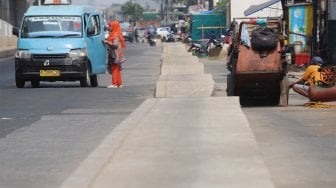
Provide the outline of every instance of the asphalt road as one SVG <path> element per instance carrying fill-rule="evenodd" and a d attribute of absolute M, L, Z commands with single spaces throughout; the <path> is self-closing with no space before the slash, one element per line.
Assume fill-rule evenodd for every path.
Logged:
<path fill-rule="evenodd" d="M 122 74 L 125 87 L 109 89 L 105 87 L 110 84 L 111 76 L 107 74 L 99 76 L 99 88 L 81 88 L 78 82 L 41 82 L 40 88 L 32 88 L 28 82 L 23 89 L 16 89 L 14 78 L 14 58 L 0 59 L 0 163 L 0 187 L 13 188 L 51 188 L 58 187 L 99 143 L 124 119 L 148 97 L 153 97 L 155 86 L 160 70 L 160 60 L 162 49 L 158 47 L 151 47 L 145 44 L 128 43 L 127 56 L 127 61 L 124 65 Z"/>

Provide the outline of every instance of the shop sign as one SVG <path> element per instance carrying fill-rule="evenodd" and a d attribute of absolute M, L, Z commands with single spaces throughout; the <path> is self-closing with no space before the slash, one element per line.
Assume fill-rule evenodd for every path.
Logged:
<path fill-rule="evenodd" d="M 301 5 L 303 6 L 295 6 L 289 7 L 289 29 L 290 33 L 289 38 L 291 44 L 299 43 L 301 44 L 303 49 L 307 48 L 306 47 L 307 37 L 311 35 L 312 25 L 310 21 L 311 19 L 312 21 L 312 6 L 307 6 Z"/>

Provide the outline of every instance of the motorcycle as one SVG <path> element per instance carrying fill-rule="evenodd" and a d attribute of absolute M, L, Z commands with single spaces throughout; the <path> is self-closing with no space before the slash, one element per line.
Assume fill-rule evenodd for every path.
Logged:
<path fill-rule="evenodd" d="M 148 42 L 150 46 L 156 46 L 156 40 L 155 40 L 153 35 L 148 35 L 147 38 L 147 42 Z"/>
<path fill-rule="evenodd" d="M 175 34 L 173 32 L 169 32 L 171 33 L 167 34 L 166 42 L 175 42 L 175 36 L 174 38 Z"/>
<path fill-rule="evenodd" d="M 224 44 L 224 42 L 225 36 L 221 36 L 221 37 L 222 38 L 218 39 L 215 37 L 210 38 L 209 42 L 209 46 L 210 50 L 212 48 L 222 48 Z"/>
<path fill-rule="evenodd" d="M 211 39 L 204 39 L 196 42 L 192 42 L 190 47 L 188 50 L 188 52 L 192 52 L 198 56 L 208 56 L 209 54 L 209 50 L 213 48 L 221 48 L 223 47 L 223 43 L 222 40 L 218 40 L 214 37 L 209 38 Z"/>
<path fill-rule="evenodd" d="M 187 44 L 191 44 L 192 43 L 192 39 L 190 35 L 188 35 L 183 42 Z"/>
<path fill-rule="evenodd" d="M 209 40 L 205 39 L 206 40 L 201 40 L 196 42 L 192 42 L 190 48 L 189 46 L 188 52 L 192 52 L 194 54 L 198 56 L 199 55 L 203 55 L 207 56 L 208 54 L 208 45 Z"/>

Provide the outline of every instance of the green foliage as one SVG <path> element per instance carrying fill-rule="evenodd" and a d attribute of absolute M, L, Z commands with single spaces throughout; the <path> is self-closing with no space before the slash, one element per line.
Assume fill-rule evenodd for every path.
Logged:
<path fill-rule="evenodd" d="M 143 17 L 144 8 L 139 4 L 132 1 L 132 0 L 128 0 L 121 8 L 122 12 L 125 17 L 132 22 L 134 22 L 134 23 L 138 20 Z"/>

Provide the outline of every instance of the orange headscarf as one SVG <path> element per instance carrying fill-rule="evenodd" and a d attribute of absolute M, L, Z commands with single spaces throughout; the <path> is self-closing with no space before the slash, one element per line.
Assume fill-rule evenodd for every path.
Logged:
<path fill-rule="evenodd" d="M 124 38 L 122 34 L 122 30 L 120 25 L 118 21 L 111 21 L 110 23 L 109 21 L 109 26 L 111 30 L 111 31 L 107 39 L 108 41 L 112 42 L 117 38 L 118 38 L 121 45 L 121 47 L 125 49 L 126 47 L 125 39 Z"/>

